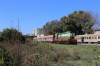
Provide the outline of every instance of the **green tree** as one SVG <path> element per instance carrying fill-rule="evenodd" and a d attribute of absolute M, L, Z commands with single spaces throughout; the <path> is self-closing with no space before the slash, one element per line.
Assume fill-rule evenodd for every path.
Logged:
<path fill-rule="evenodd" d="M 4 42 L 13 43 L 13 44 L 16 43 L 25 43 L 25 38 L 22 34 L 22 33 L 17 30 L 13 28 L 9 29 L 10 28 L 6 28 L 6 30 L 5 28 L 1 34 L 1 38 L 2 36 L 4 40 Z"/>
<path fill-rule="evenodd" d="M 2 32 L 0 32 L 0 42 L 4 41 L 3 40 L 3 37 L 1 35 Z"/>
<path fill-rule="evenodd" d="M 47 22 L 46 25 L 43 26 L 43 30 L 46 36 L 47 35 L 54 34 L 60 32 L 61 30 L 60 25 L 60 21 L 56 20 L 52 20 L 51 22 Z"/>
<path fill-rule="evenodd" d="M 71 31 L 75 33 L 75 34 L 79 34 L 90 33 L 93 26 L 95 22 L 93 21 L 95 20 L 94 16 L 91 15 L 94 15 L 89 12 L 81 11 L 82 10 L 78 11 L 75 11 L 71 14 L 68 15 L 68 17 L 65 16 L 60 19 L 63 25 L 63 31 Z"/>
<path fill-rule="evenodd" d="M 79 11 L 75 11 L 67 16 L 63 16 L 60 20 L 61 21 L 55 20 L 50 21 L 52 22 L 47 22 L 43 27 L 43 28 L 45 35 L 53 34 L 58 33 L 65 32 L 66 31 L 70 31 L 75 33 L 76 35 L 79 34 L 91 33 L 91 30 L 96 23 L 97 25 L 97 21 L 96 14 L 93 14 L 93 13 L 80 10 Z"/>
<path fill-rule="evenodd" d="M 0 37 L 1 35 L 2 31 L 1 33 L 0 31 Z"/>

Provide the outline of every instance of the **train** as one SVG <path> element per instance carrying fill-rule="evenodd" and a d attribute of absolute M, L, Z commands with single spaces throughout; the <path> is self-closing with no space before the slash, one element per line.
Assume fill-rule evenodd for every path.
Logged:
<path fill-rule="evenodd" d="M 75 35 L 76 34 L 71 32 L 71 31 L 67 31 L 62 33 L 57 33 L 53 35 L 49 35 L 43 36 L 34 37 L 33 40 L 36 41 L 47 42 L 56 43 L 60 43 L 73 44 L 77 44 L 77 39 L 74 39 Z"/>
<path fill-rule="evenodd" d="M 76 34 L 71 32 L 71 31 L 67 31 L 62 33 L 57 33 L 53 35 L 40 36 L 36 37 L 33 38 L 34 41 L 49 42 L 54 43 L 60 43 L 71 44 L 84 43 L 93 43 L 100 44 L 100 33 L 89 34 L 79 35 L 74 35 Z M 100 31 L 99 30 L 99 32 L 100 32 Z"/>

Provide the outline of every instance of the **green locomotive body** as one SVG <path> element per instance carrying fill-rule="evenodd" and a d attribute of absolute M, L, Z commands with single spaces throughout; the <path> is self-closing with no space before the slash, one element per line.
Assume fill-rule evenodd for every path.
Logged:
<path fill-rule="evenodd" d="M 54 42 L 61 43 L 77 43 L 77 40 L 75 38 L 74 40 L 75 34 L 69 31 L 66 32 L 60 33 L 55 34 L 54 37 Z"/>

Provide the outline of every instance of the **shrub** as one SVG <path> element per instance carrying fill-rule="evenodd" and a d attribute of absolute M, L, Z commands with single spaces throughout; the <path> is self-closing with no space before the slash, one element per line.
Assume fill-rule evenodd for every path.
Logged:
<path fill-rule="evenodd" d="M 0 37 L 0 42 L 3 42 L 3 37 Z"/>
<path fill-rule="evenodd" d="M 0 66 L 11 66 L 16 65 L 14 61 L 12 59 L 8 52 L 3 48 L 0 48 Z"/>
<path fill-rule="evenodd" d="M 25 43 L 25 38 L 22 34 L 22 33 L 17 30 L 13 28 L 8 29 L 10 28 L 6 28 L 6 30 L 5 28 L 1 34 L 1 36 L 4 40 L 2 41 L 9 43 L 14 43 L 12 44 L 17 43 Z"/>

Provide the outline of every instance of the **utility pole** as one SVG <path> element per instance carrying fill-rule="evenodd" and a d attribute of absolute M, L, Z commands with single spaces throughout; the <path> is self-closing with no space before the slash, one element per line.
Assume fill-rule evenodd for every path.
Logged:
<path fill-rule="evenodd" d="M 18 20 L 18 31 L 20 31 L 19 24 L 19 17 Z"/>
<path fill-rule="evenodd" d="M 12 29 L 13 27 L 13 19 L 12 21 Z"/>
<path fill-rule="evenodd" d="M 20 27 L 21 27 L 19 21 L 19 17 L 18 20 L 18 24 L 17 29 L 20 33 L 21 32 Z"/>

